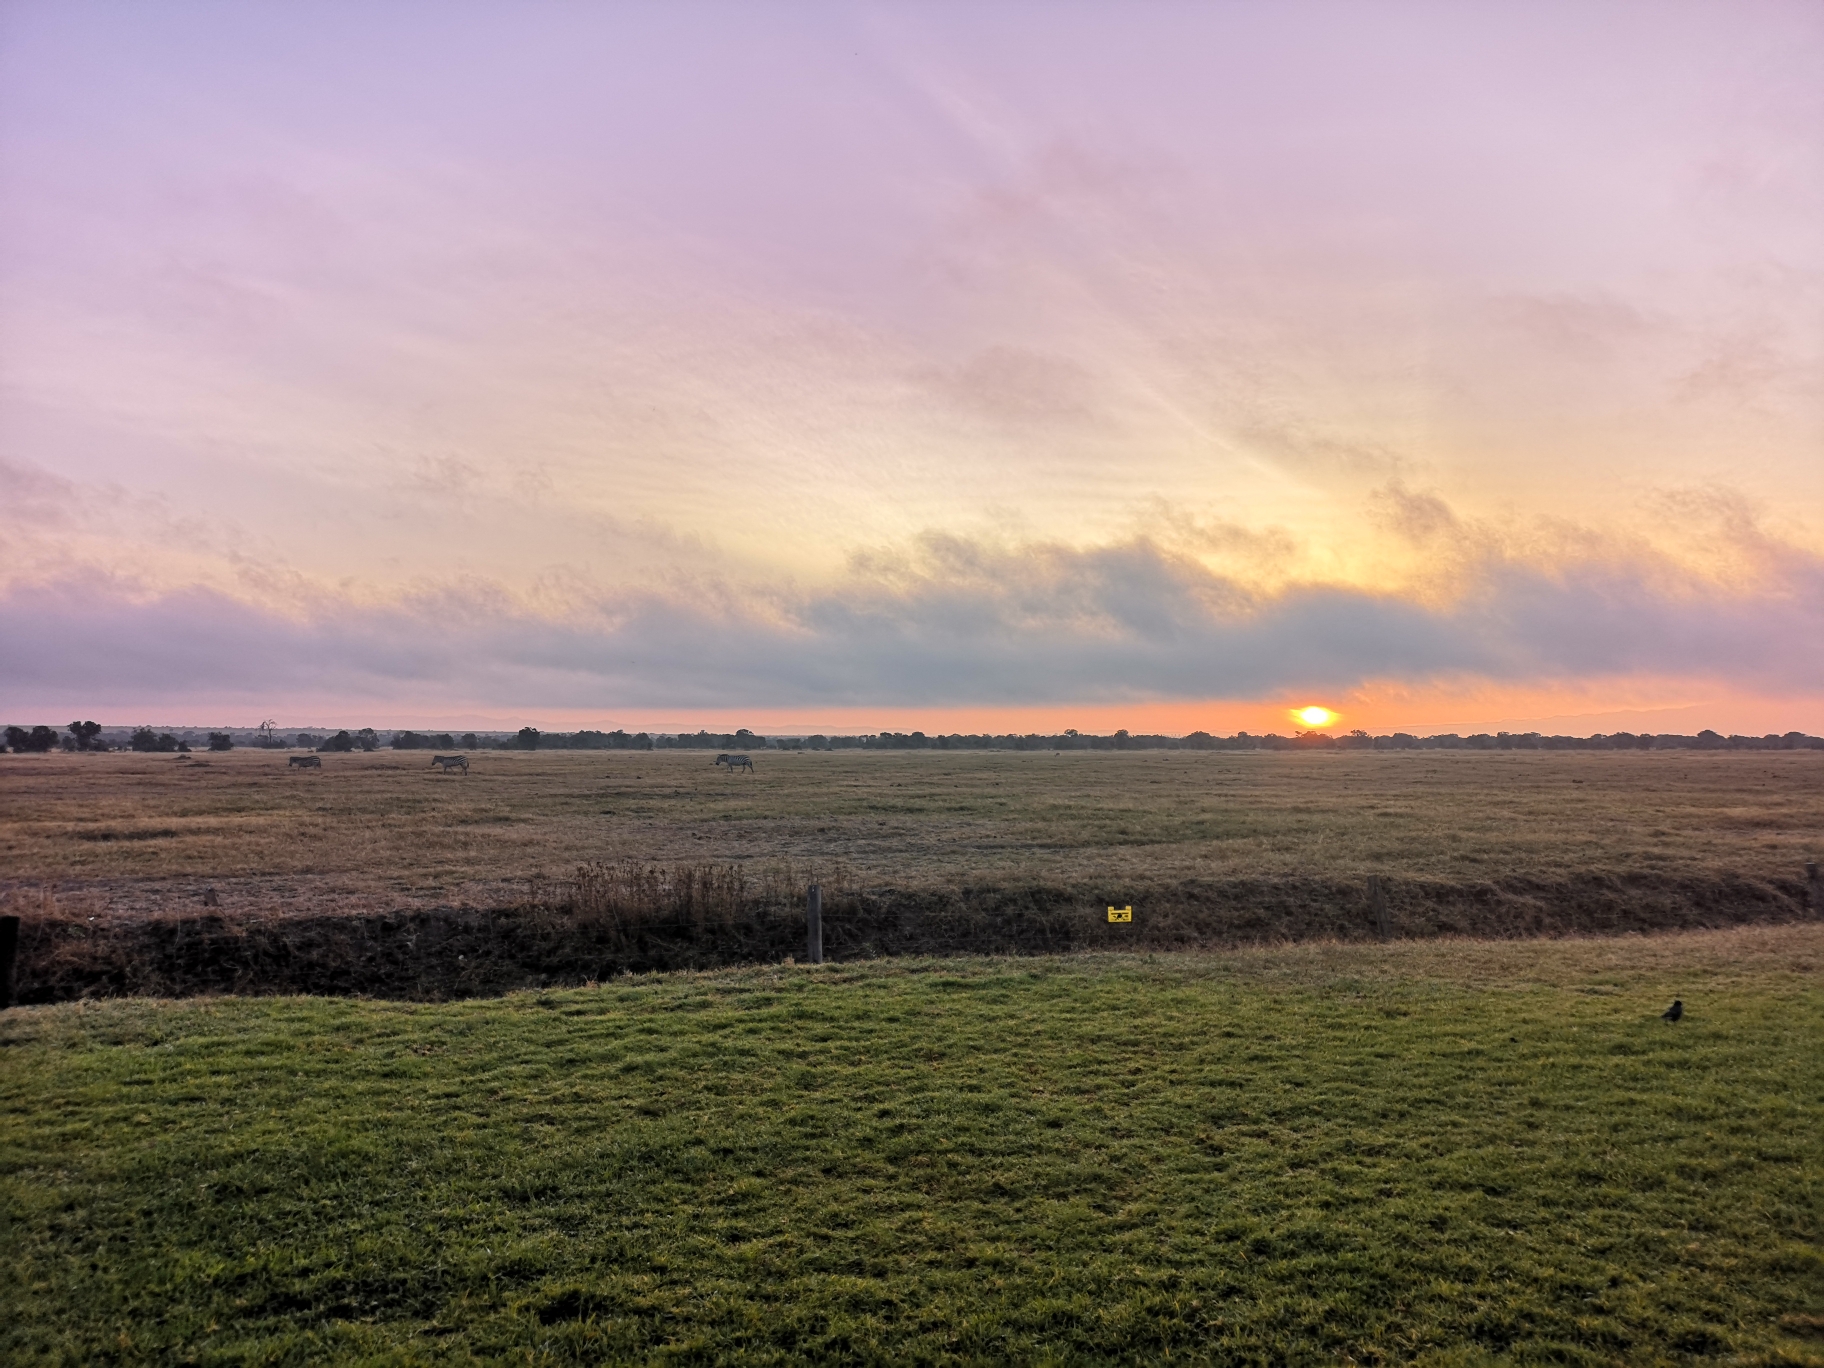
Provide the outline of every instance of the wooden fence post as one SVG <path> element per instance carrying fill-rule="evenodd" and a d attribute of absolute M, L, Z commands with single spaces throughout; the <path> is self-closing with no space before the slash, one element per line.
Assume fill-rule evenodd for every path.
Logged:
<path fill-rule="evenodd" d="M 18 916 L 0 916 L 0 1009 L 7 1009 L 13 1004 L 15 972 L 19 934 L 21 921 Z"/>
<path fill-rule="evenodd" d="M 1390 934 L 1385 888 L 1380 875 L 1369 875 L 1367 881 L 1369 898 L 1379 938 L 1384 941 L 1388 939 Z"/>
<path fill-rule="evenodd" d="M 807 898 L 807 958 L 809 963 L 820 965 L 823 961 L 821 911 L 821 886 L 814 884 L 809 886 Z"/>

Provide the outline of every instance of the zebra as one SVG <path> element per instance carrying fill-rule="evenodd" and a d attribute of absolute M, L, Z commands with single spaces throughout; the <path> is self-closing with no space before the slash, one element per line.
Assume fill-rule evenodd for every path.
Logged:
<path fill-rule="evenodd" d="M 731 772 L 738 768 L 744 768 L 751 772 L 754 768 L 751 758 L 744 754 L 730 754 L 724 753 L 717 756 L 714 763 L 719 766 L 727 765 Z"/>
<path fill-rule="evenodd" d="M 431 761 L 431 767 L 441 767 L 446 774 L 453 769 L 460 768 L 466 777 L 469 768 L 466 756 L 457 755 L 455 756 L 435 756 Z"/>
<path fill-rule="evenodd" d="M 288 767 L 311 768 L 321 768 L 322 763 L 319 756 L 313 754 L 301 756 L 292 756 L 288 758 Z"/>

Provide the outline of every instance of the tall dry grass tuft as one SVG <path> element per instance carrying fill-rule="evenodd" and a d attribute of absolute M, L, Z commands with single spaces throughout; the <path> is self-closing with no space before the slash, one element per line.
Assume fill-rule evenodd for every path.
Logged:
<path fill-rule="evenodd" d="M 530 881 L 529 906 L 558 911 L 617 930 L 656 926 L 733 927 L 762 921 L 802 918 L 808 888 L 813 882 L 822 886 L 825 908 L 860 907 L 861 889 L 842 866 L 813 867 L 777 861 L 759 866 L 710 862 L 671 864 L 628 860 L 579 864 L 570 879 L 536 877 Z"/>
<path fill-rule="evenodd" d="M 0 915 L 19 916 L 22 920 L 83 921 L 99 918 L 106 910 L 106 898 L 96 891 L 63 889 L 54 883 L 20 885 L 0 890 Z"/>

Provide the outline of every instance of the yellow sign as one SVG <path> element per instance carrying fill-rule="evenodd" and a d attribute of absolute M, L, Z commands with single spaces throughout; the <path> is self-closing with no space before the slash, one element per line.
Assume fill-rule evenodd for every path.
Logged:
<path fill-rule="evenodd" d="M 1107 906 L 1107 918 L 1110 923 L 1131 923 L 1133 914 L 1132 905 L 1119 908 L 1112 906 Z"/>

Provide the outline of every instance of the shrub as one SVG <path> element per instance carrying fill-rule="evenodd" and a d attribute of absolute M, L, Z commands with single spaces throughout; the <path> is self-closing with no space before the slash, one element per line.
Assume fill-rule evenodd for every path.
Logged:
<path fill-rule="evenodd" d="M 227 751 L 233 749 L 234 743 L 231 733 L 223 732 L 212 732 L 209 734 L 208 747 L 209 751 Z"/>
<path fill-rule="evenodd" d="M 450 734 L 423 735 L 410 731 L 396 733 L 390 745 L 395 749 L 430 749 L 451 750 L 456 748 L 456 743 Z"/>

